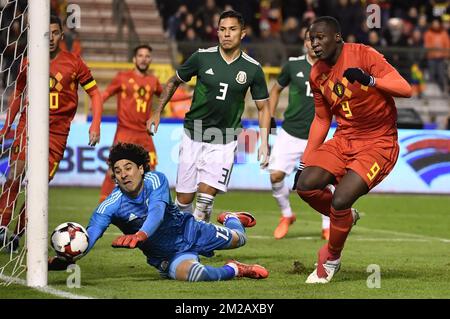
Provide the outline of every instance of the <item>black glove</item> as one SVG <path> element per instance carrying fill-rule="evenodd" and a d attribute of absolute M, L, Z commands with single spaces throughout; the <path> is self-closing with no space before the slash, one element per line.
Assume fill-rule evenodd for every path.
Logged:
<path fill-rule="evenodd" d="M 297 169 L 297 171 L 294 178 L 294 183 L 292 189 L 292 190 L 296 190 L 298 180 L 302 172 L 305 167 L 305 165 L 301 160 Z"/>
<path fill-rule="evenodd" d="M 375 78 L 365 73 L 362 69 L 358 68 L 349 68 L 347 69 L 346 69 L 343 75 L 343 76 L 347 78 L 350 83 L 354 83 L 356 81 L 365 86 L 374 86 L 375 84 Z"/>
<path fill-rule="evenodd" d="M 50 257 L 48 260 L 48 270 L 51 271 L 57 271 L 66 270 L 69 265 L 74 264 L 75 264 L 75 261 L 71 260 L 67 260 L 61 257 L 56 256 L 54 257 Z"/>
<path fill-rule="evenodd" d="M 277 130 L 277 126 L 276 121 L 274 117 L 271 117 L 270 130 L 270 134 L 276 135 Z"/>

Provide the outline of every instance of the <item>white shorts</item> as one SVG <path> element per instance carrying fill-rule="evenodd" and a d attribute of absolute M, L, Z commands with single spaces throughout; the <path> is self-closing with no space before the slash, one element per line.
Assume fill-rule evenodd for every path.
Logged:
<path fill-rule="evenodd" d="M 179 160 L 176 185 L 176 191 L 180 193 L 196 193 L 199 183 L 203 183 L 215 188 L 220 192 L 226 192 L 234 163 L 235 153 L 237 149 L 237 140 L 226 144 L 214 144 L 194 141 L 184 133 L 179 150 Z"/>
<path fill-rule="evenodd" d="M 307 144 L 307 140 L 294 137 L 281 128 L 278 131 L 274 144 L 271 151 L 268 169 L 271 171 L 281 171 L 288 175 L 292 173 L 294 169 L 299 162 L 301 157 L 302 156 Z"/>

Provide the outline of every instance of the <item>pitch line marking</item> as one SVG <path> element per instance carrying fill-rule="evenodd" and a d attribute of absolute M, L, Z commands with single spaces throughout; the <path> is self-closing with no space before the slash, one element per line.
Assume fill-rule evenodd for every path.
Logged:
<path fill-rule="evenodd" d="M 50 286 L 45 286 L 47 287 L 28 287 L 34 289 L 41 292 L 68 299 L 94 299 L 94 298 L 86 296 L 78 295 L 70 293 L 65 291 L 59 290 Z M 7 276 L 0 274 L 0 280 L 17 284 L 24 286 L 27 286 L 26 281 L 23 279 Z"/>

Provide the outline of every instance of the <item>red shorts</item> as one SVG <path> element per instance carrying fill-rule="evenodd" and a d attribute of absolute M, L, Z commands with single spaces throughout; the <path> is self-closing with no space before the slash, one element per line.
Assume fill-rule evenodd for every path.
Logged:
<path fill-rule="evenodd" d="M 64 152 L 66 144 L 66 139 L 52 139 L 52 137 L 49 141 L 49 181 L 53 179 L 54 175 L 56 174 L 59 163 L 63 157 Z M 11 147 L 11 152 L 10 161 L 13 162 L 17 160 L 26 161 L 26 137 L 24 133 L 21 137 L 16 138 Z"/>
<path fill-rule="evenodd" d="M 335 176 L 338 182 L 347 172 L 350 169 L 357 173 L 366 183 L 370 190 L 381 182 L 390 172 L 393 168 L 397 160 L 399 153 L 399 147 L 397 141 L 397 135 L 391 135 L 368 140 L 359 139 L 357 140 L 349 140 L 343 137 L 334 137 L 323 144 L 316 150 L 310 153 L 305 166 L 317 166 L 326 170 Z"/>
<path fill-rule="evenodd" d="M 124 130 L 117 130 L 115 136 L 113 144 L 115 145 L 120 142 L 125 143 L 131 143 L 136 144 L 142 146 L 145 150 L 149 152 L 150 160 L 149 164 L 151 170 L 154 170 L 157 164 L 157 156 L 155 147 L 151 136 L 145 132 L 146 133 L 138 133 L 134 131 Z"/>

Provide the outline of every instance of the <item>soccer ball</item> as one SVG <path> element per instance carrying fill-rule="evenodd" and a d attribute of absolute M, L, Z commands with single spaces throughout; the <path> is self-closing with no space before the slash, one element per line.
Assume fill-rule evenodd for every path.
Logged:
<path fill-rule="evenodd" d="M 63 258 L 67 260 L 75 260 L 81 258 L 88 247 L 89 241 L 88 233 L 84 227 L 77 223 L 73 222 L 66 222 L 56 227 L 51 236 L 51 245 L 55 251 L 58 256 Z"/>

